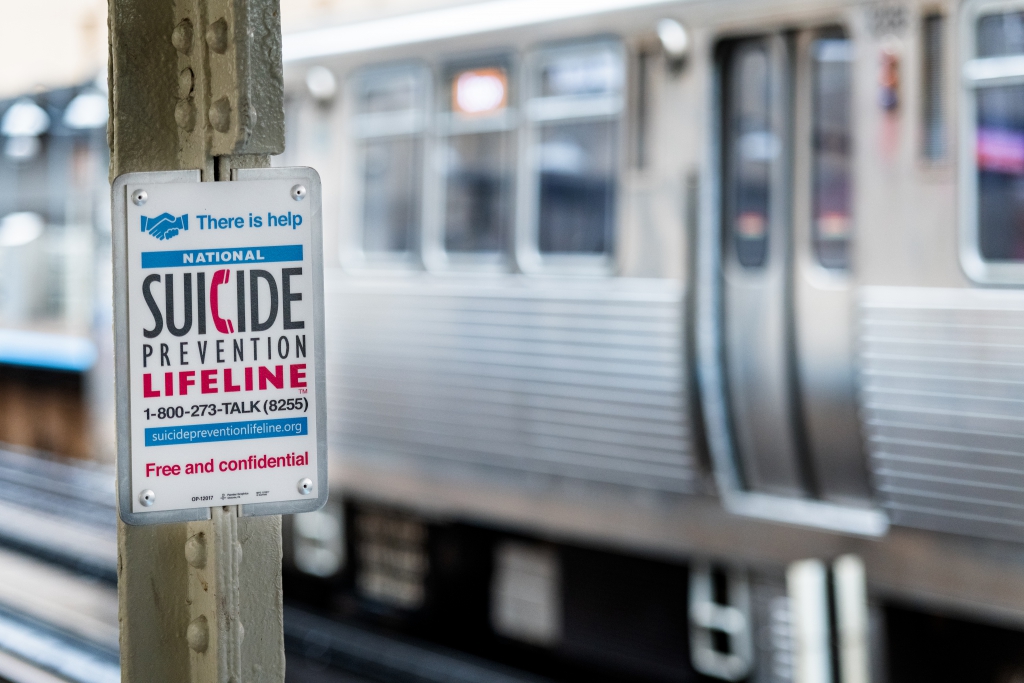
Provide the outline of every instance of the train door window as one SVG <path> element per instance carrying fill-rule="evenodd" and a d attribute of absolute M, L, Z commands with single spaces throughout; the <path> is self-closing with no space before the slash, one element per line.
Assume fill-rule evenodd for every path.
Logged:
<path fill-rule="evenodd" d="M 439 120 L 441 165 L 444 184 L 443 203 L 443 223 L 444 247 L 449 255 L 468 253 L 500 255 L 506 248 L 514 217 L 515 121 L 512 98 L 510 61 L 505 58 L 452 66 L 447 69 L 440 98 L 443 110 Z"/>
<path fill-rule="evenodd" d="M 541 255 L 604 255 L 612 251 L 615 219 L 620 116 L 623 108 L 624 56 L 620 43 L 605 40 L 550 49 L 536 55 L 534 60 L 532 97 L 528 103 L 536 193 L 535 244 Z"/>
<path fill-rule="evenodd" d="M 724 112 L 725 193 L 727 232 L 731 236 L 735 257 L 743 267 L 759 267 L 765 264 L 768 253 L 768 237 L 771 220 L 772 186 L 774 167 L 781 155 L 781 145 L 773 120 L 773 96 L 778 86 L 779 75 L 775 73 L 769 41 L 765 39 L 750 39 L 734 44 L 726 58 Z"/>
<path fill-rule="evenodd" d="M 934 12 L 924 15 L 922 21 L 922 146 L 922 154 L 927 161 L 939 161 L 945 158 L 946 152 L 945 80 L 946 76 L 945 59 L 945 37 L 946 23 L 944 14 Z"/>
<path fill-rule="evenodd" d="M 966 107 L 961 168 L 966 195 L 963 203 L 961 257 L 967 274 L 980 281 L 1015 283 L 1024 282 L 1024 120 L 1024 11 L 1007 9 L 1004 3 L 997 6 L 979 4 L 966 14 L 968 43 L 966 53 L 974 56 L 965 64 L 963 72 L 968 100 Z"/>
<path fill-rule="evenodd" d="M 824 35 L 814 41 L 811 46 L 812 128 L 811 134 L 813 211 L 812 230 L 813 246 L 819 263 L 827 269 L 846 269 L 849 264 L 849 244 L 851 229 L 852 126 L 851 122 L 852 98 L 852 42 L 841 35 Z"/>
<path fill-rule="evenodd" d="M 366 255 L 411 253 L 418 248 L 422 209 L 422 176 L 427 83 L 428 78 L 425 69 L 417 66 L 379 68 L 361 73 L 356 82 L 356 110 L 354 130 L 358 141 L 362 190 L 362 233 L 361 248 Z"/>

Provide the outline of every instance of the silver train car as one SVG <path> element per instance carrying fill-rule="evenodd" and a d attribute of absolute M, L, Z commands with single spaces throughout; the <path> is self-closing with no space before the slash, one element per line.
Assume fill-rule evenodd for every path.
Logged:
<path fill-rule="evenodd" d="M 347 614 L 367 615 L 564 680 L 900 681 L 1018 681 L 1024 667 L 1024 301 L 1024 3 L 985 0 L 872 3 L 830 0 L 487 2 L 286 35 L 287 150 L 281 163 L 314 165 L 324 180 L 332 502 L 323 512 L 294 518 L 289 536 L 290 590 Z"/>

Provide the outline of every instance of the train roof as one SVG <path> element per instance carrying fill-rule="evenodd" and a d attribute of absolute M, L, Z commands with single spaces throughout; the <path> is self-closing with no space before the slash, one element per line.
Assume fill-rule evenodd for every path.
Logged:
<path fill-rule="evenodd" d="M 482 2 L 293 33 L 283 37 L 283 59 L 288 63 L 447 39 L 489 32 L 519 28 L 588 16 L 673 4 L 677 4 L 679 0 L 526 0 L 490 0 Z"/>

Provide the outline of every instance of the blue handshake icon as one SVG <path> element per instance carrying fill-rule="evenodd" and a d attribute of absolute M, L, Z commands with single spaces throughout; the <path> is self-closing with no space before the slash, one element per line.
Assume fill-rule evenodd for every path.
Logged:
<path fill-rule="evenodd" d="M 142 232 L 147 232 L 161 240 L 169 239 L 177 235 L 181 230 L 188 230 L 188 214 L 176 217 L 168 213 L 163 213 L 158 216 L 154 217 L 141 216 L 141 228 Z"/>

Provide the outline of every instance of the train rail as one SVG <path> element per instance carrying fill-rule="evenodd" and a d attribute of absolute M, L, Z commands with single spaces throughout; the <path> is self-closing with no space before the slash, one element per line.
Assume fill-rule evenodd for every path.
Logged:
<path fill-rule="evenodd" d="M 73 683 L 115 683 L 120 680 L 118 650 L 117 594 L 114 583 L 24 553 L 25 543 L 18 543 L 19 551 L 0 547 L 0 680 L 16 683 L 49 683 L 53 681 L 69 681 Z"/>
<path fill-rule="evenodd" d="M 110 468 L 84 462 L 74 464 L 60 459 L 0 448 L 0 541 L 4 546 L 112 583 L 116 583 L 116 526 L 113 473 Z"/>
<path fill-rule="evenodd" d="M 0 448 L 0 683 L 115 683 L 120 682 L 116 577 L 116 519 L 112 472 L 110 468 Z M 337 621 L 296 605 L 285 606 L 285 634 L 289 683 L 373 683 L 379 681 L 404 683 L 542 683 L 543 679 L 466 654 Z"/>
<path fill-rule="evenodd" d="M 427 646 L 332 620 L 293 606 L 286 606 L 284 619 L 286 651 L 299 655 L 309 661 L 375 680 L 397 683 L 542 683 L 547 680 L 461 653 L 439 647 Z"/>

